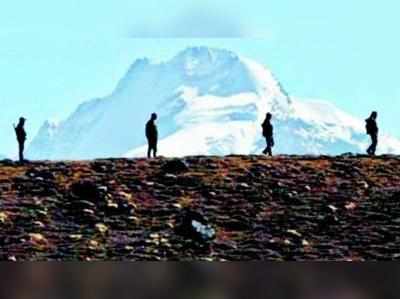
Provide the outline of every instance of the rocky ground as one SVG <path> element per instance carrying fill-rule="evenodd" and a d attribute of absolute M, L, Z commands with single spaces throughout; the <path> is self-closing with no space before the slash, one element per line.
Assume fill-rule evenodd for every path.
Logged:
<path fill-rule="evenodd" d="M 0 162 L 0 260 L 203 260 L 210 261 L 285 260 L 400 260 L 400 157 L 388 156 L 373 158 L 349 155 L 338 157 L 305 157 L 285 156 L 269 158 L 255 156 L 209 157 L 190 157 L 180 160 L 158 159 L 154 160 L 136 159 L 101 160 L 86 162 L 35 162 L 22 166 L 10 161 Z M 202 215 L 216 235 L 209 241 L 194 238 L 181 232 L 182 218 L 189 211 Z"/>

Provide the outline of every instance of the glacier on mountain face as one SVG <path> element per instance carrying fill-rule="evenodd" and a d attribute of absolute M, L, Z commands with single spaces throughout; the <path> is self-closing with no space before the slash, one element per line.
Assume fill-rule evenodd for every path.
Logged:
<path fill-rule="evenodd" d="M 152 112 L 157 112 L 159 116 L 158 124 L 160 135 L 159 154 L 166 156 L 245 154 L 260 153 L 266 144 L 261 135 L 261 123 L 269 110 L 274 116 L 276 146 L 275 153 L 299 154 L 340 154 L 345 152 L 364 153 L 369 141 L 366 135 L 363 121 L 346 114 L 328 102 L 316 101 L 304 101 L 289 97 L 269 70 L 252 60 L 238 56 L 230 51 L 203 47 L 185 49 L 170 61 L 154 65 L 147 59 L 140 59 L 135 62 L 110 96 L 83 103 L 68 119 L 58 124 L 46 122 L 28 148 L 28 158 L 33 159 L 82 159 L 144 156 L 146 152 L 144 129 L 144 125 Z M 400 153 L 400 141 L 388 136 L 381 136 L 380 153 Z"/>

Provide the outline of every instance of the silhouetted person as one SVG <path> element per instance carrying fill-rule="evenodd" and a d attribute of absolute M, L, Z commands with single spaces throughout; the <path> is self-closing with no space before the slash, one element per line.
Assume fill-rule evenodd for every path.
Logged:
<path fill-rule="evenodd" d="M 26 119 L 22 117 L 21 117 L 17 126 L 16 127 L 14 123 L 14 127 L 17 139 L 19 146 L 19 160 L 22 164 L 24 161 L 24 147 L 26 139 L 27 134 L 26 133 L 24 127 Z"/>
<path fill-rule="evenodd" d="M 267 146 L 265 150 L 264 149 L 263 154 L 267 154 L 271 156 L 272 156 L 272 149 L 274 146 L 273 130 L 273 126 L 271 123 L 272 118 L 272 114 L 271 113 L 267 113 L 266 118 L 262 125 L 263 131 L 263 135 L 266 139 Z"/>
<path fill-rule="evenodd" d="M 153 153 L 153 157 L 155 158 L 157 157 L 157 153 L 158 133 L 157 127 L 155 123 L 157 119 L 157 115 L 158 114 L 154 113 L 151 115 L 151 119 L 147 122 L 146 127 L 146 135 L 148 142 L 148 155 L 147 153 L 148 158 L 151 158 L 152 151 Z"/>
<path fill-rule="evenodd" d="M 370 147 L 368 148 L 367 153 L 370 155 L 375 155 L 378 143 L 378 133 L 379 131 L 376 120 L 378 116 L 378 113 L 374 111 L 368 119 L 366 119 L 366 128 L 367 134 L 371 136 L 372 143 Z"/>

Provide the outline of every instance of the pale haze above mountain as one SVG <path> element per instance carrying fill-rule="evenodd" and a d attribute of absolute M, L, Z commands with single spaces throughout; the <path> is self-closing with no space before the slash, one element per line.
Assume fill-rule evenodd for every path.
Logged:
<path fill-rule="evenodd" d="M 159 114 L 158 126 L 160 135 L 159 154 L 167 156 L 205 155 L 260 154 L 266 145 L 261 133 L 261 124 L 267 112 L 272 112 L 274 116 L 276 146 L 274 152 L 285 154 L 325 154 L 334 155 L 348 152 L 364 153 L 369 141 L 365 133 L 364 121 L 351 116 L 325 101 L 301 100 L 287 94 L 280 83 L 267 68 L 256 62 L 226 50 L 197 47 L 184 50 L 168 62 L 156 64 L 146 59 L 137 60 L 122 79 L 110 96 L 100 99 L 95 99 L 81 104 L 69 118 L 57 124 L 46 121 L 28 148 L 28 159 L 71 160 L 116 157 L 137 157 L 144 156 L 146 152 L 146 142 L 143 127 L 153 111 Z M 382 133 L 379 153 L 400 154 L 400 141 Z"/>

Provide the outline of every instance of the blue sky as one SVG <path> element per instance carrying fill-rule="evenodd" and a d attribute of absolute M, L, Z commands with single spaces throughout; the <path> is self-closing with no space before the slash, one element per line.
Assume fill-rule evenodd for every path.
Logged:
<path fill-rule="evenodd" d="M 22 114 L 28 118 L 27 128 L 31 139 L 43 122 L 49 118 L 64 119 L 83 101 L 109 94 L 134 60 L 144 56 L 157 60 L 168 59 L 187 46 L 205 45 L 227 48 L 257 60 L 268 66 L 290 94 L 301 97 L 330 100 L 343 109 L 359 117 L 365 117 L 372 110 L 379 110 L 381 115 L 381 126 L 391 134 L 400 137 L 397 114 L 400 110 L 400 86 L 398 82 L 400 43 L 398 37 L 400 3 L 393 0 L 369 1 L 354 0 L 320 1 L 315 0 L 293 1 L 286 0 L 274 1 L 225 1 L 191 1 L 184 4 L 182 0 L 145 1 L 115 0 L 111 1 L 91 0 L 82 1 L 70 0 L 13 1 L 5 0 L 0 5 L 0 73 L 1 77 L 0 102 L 3 108 L 0 113 L 0 137 L 3 141 L 0 152 L 9 154 L 16 150 L 11 124 Z"/>

